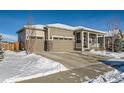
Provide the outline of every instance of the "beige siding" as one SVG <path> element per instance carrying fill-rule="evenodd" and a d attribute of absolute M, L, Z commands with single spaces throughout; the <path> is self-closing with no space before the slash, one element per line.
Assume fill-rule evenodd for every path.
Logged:
<path fill-rule="evenodd" d="M 28 35 L 33 36 L 44 37 L 44 31 L 42 30 L 34 29 L 32 30 L 26 29 L 26 37 Z"/>
<path fill-rule="evenodd" d="M 49 27 L 48 30 L 50 34 L 50 37 L 53 35 L 63 36 L 74 37 L 73 32 L 72 30 L 68 30 L 59 28 L 55 28 Z"/>
<path fill-rule="evenodd" d="M 52 39 L 52 47 L 51 51 L 73 51 L 74 49 L 74 38 L 73 31 L 71 30 L 62 29 L 58 28 L 49 27 L 48 30 L 50 39 Z M 58 37 L 58 39 L 54 39 L 54 37 Z M 69 39 L 70 37 L 70 41 Z M 60 39 L 61 38 L 63 39 Z M 65 39 L 66 38 L 68 39 Z"/>
<path fill-rule="evenodd" d="M 74 32 L 73 30 L 69 30 L 60 28 L 52 27 L 47 27 L 43 30 L 39 29 L 30 29 L 32 30 L 26 29 L 21 29 L 23 30 L 18 33 L 18 38 L 19 42 L 21 45 L 21 49 L 24 48 L 24 49 L 28 49 L 32 51 L 37 53 L 38 52 L 45 51 L 43 50 L 52 51 L 73 51 L 75 49 L 81 49 L 81 44 L 79 43 L 75 43 L 75 37 L 77 37 L 73 34 Z M 86 31 L 86 30 L 83 32 L 89 32 L 91 35 L 91 33 L 96 35 L 97 34 L 103 35 L 102 34 L 104 33 L 99 33 L 91 31 Z M 92 45 L 90 45 L 90 48 L 95 47 L 96 47 L 96 44 Z M 28 38 L 29 36 L 32 37 L 37 37 L 35 38 Z M 77 31 L 75 33 L 79 32 L 81 31 Z M 39 38 L 43 37 L 42 38 L 42 39 Z M 39 39 L 36 39 L 37 38 Z M 87 42 L 86 43 L 87 45 Z"/>
<path fill-rule="evenodd" d="M 19 39 L 21 50 L 23 47 L 23 43 L 24 45 L 24 49 L 25 49 L 35 52 L 40 52 L 44 50 L 44 37 L 45 39 L 44 31 L 42 30 L 35 29 L 31 30 L 27 29 L 25 29 L 19 33 L 18 34 L 18 41 Z M 31 38 L 32 37 L 34 38 Z"/>
<path fill-rule="evenodd" d="M 53 40 L 53 44 L 52 51 L 73 51 L 74 47 L 74 41 L 72 40 Z"/>
<path fill-rule="evenodd" d="M 44 51 L 44 38 L 41 39 L 41 37 L 35 37 L 31 38 L 30 36 L 30 42 L 28 39 L 27 43 L 28 49 L 27 47 L 28 51 L 30 51 L 35 53 L 39 53 L 43 51 Z"/>

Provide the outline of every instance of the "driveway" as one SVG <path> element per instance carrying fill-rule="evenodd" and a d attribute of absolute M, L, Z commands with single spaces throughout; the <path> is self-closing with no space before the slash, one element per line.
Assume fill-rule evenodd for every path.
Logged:
<path fill-rule="evenodd" d="M 84 52 L 84 54 L 82 54 L 79 52 L 45 52 L 38 54 L 49 59 L 51 59 L 58 62 L 62 64 L 67 68 L 69 69 L 73 69 L 82 67 L 87 66 L 93 64 L 97 64 L 98 62 L 98 60 L 105 60 L 109 58 L 102 56 L 97 56 L 93 54 L 92 54 L 89 52 Z"/>
<path fill-rule="evenodd" d="M 61 72 L 54 74 L 43 77 L 36 78 L 20 82 L 21 83 L 74 83 L 87 82 L 85 81 L 91 82 L 89 81 L 96 77 L 102 74 L 104 74 L 104 73 L 112 70 L 113 69 L 108 66 L 97 61 L 101 60 L 105 60 L 109 58 L 102 56 L 98 56 L 91 54 L 88 52 L 84 52 L 84 54 L 80 54 L 80 52 L 45 52 L 40 54 L 41 55 L 45 57 L 56 61 L 61 63 L 70 70 L 62 72 Z"/>

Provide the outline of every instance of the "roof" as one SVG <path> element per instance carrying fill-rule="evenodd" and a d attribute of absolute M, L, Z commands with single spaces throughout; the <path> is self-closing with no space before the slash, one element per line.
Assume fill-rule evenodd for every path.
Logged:
<path fill-rule="evenodd" d="M 45 26 L 46 25 L 36 24 L 38 25 L 25 25 L 20 29 L 16 32 L 18 33 L 22 31 L 21 30 L 25 28 L 29 28 L 29 26 L 31 26 L 31 28 L 43 30 Z"/>
<path fill-rule="evenodd" d="M 46 25 L 49 27 L 53 27 L 65 29 L 72 30 L 86 30 L 95 32 L 106 33 L 105 31 L 98 30 L 86 27 L 82 26 L 71 26 L 59 23 L 54 23 L 56 24 L 50 24 Z"/>
<path fill-rule="evenodd" d="M 63 24 L 57 23 L 53 24 L 49 24 L 45 26 L 49 27 L 53 27 L 65 29 L 70 30 L 75 30 L 80 28 L 76 27 Z"/>
<path fill-rule="evenodd" d="M 46 27 L 52 27 L 64 29 L 75 31 L 76 30 L 86 30 L 96 32 L 103 33 L 107 33 L 104 31 L 98 30 L 86 27 L 82 26 L 72 26 L 59 23 L 54 23 L 56 24 L 50 24 L 42 25 L 40 24 L 36 25 L 32 25 L 32 28 L 39 29 L 43 30 L 45 26 Z M 27 26 L 26 24 L 22 29 L 25 28 L 29 28 L 28 24 Z M 18 32 L 22 31 L 21 30 L 21 28 L 19 31 L 16 32 Z"/>
<path fill-rule="evenodd" d="M 95 32 L 106 33 L 106 31 L 103 31 L 90 28 L 82 26 L 79 27 L 82 27 L 83 30 L 86 30 Z"/>
<path fill-rule="evenodd" d="M 38 24 L 36 25 L 31 25 L 32 28 L 41 29 L 43 30 L 45 26 L 45 25 Z M 25 28 L 29 28 L 29 26 L 28 25 L 24 25 Z"/>

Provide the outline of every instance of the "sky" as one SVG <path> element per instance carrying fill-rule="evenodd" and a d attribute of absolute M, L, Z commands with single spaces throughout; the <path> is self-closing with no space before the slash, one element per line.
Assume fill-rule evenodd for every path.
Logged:
<path fill-rule="evenodd" d="M 0 10 L 0 33 L 2 33 L 4 38 L 4 40 L 11 41 L 16 41 L 17 39 L 17 34 L 16 32 L 26 24 L 29 22 L 30 17 L 31 15 L 32 23 L 33 24 L 43 24 L 41 25 L 56 23 L 60 23 L 73 26 L 83 26 L 99 30 L 106 31 L 107 31 L 108 27 L 108 24 L 112 18 L 116 19 L 119 24 L 120 29 L 124 32 L 124 11 L 122 11 L 116 10 L 118 11 L 112 10 L 35 10 L 31 11 L 27 10 Z"/>

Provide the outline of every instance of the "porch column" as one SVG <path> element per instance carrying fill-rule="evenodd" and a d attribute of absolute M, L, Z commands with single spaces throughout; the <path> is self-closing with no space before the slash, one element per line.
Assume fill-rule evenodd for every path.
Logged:
<path fill-rule="evenodd" d="M 50 40 L 50 31 L 48 29 L 48 38 L 46 39 Z"/>
<path fill-rule="evenodd" d="M 98 49 L 98 34 L 96 34 L 96 46 Z"/>
<path fill-rule="evenodd" d="M 105 50 L 105 36 L 103 34 L 103 46 Z"/>
<path fill-rule="evenodd" d="M 82 54 L 84 50 L 84 33 L 85 32 L 81 31 L 81 50 Z"/>
<path fill-rule="evenodd" d="M 87 34 L 87 40 L 88 44 L 87 42 L 88 46 L 88 50 L 90 48 L 89 45 L 89 31 Z"/>

